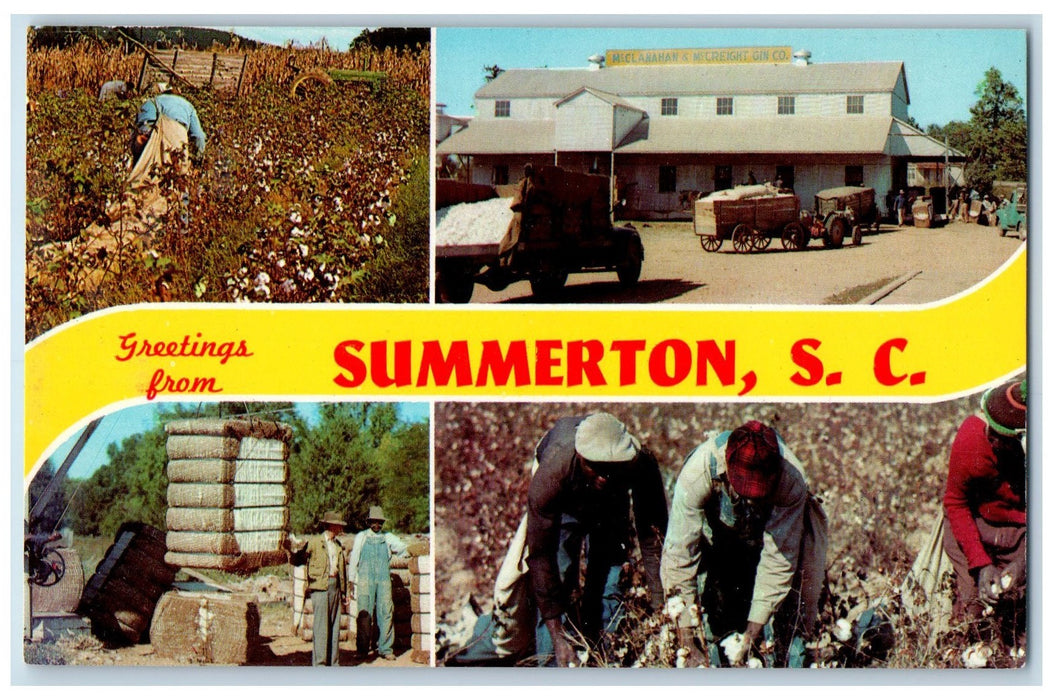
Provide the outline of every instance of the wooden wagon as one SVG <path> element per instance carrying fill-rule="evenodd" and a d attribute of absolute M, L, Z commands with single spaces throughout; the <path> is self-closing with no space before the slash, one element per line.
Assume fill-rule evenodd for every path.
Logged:
<path fill-rule="evenodd" d="M 787 248 L 787 240 L 798 240 L 803 235 L 799 220 L 800 201 L 796 194 L 778 192 L 764 185 L 740 187 L 715 193 L 695 202 L 693 221 L 695 235 L 699 236 L 703 249 L 710 252 L 718 251 L 724 240 L 730 239 L 736 251 L 762 250 L 768 247 L 773 237 L 779 236 Z"/>

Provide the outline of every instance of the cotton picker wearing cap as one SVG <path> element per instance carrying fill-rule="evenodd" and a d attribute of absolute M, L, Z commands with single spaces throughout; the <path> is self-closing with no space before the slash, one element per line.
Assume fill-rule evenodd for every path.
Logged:
<path fill-rule="evenodd" d="M 621 573 L 631 550 L 633 529 L 640 545 L 651 601 L 656 607 L 663 603 L 659 576 L 660 538 L 668 522 L 663 482 L 656 459 L 618 419 L 604 412 L 588 416 L 559 419 L 536 446 L 534 470 L 528 491 L 528 509 L 505 558 L 495 584 L 495 605 L 492 619 L 480 618 L 472 643 L 446 661 L 446 665 L 508 665 L 534 655 L 540 665 L 576 666 L 579 661 L 566 634 L 573 628 L 591 642 L 603 641 L 604 633 L 614 630 L 621 618 Z M 581 564 L 585 566 L 584 589 L 579 591 Z"/>
<path fill-rule="evenodd" d="M 770 640 L 775 648 L 765 648 L 775 666 L 800 666 L 805 660 L 805 639 L 814 633 L 818 618 L 818 601 L 825 578 L 826 518 L 819 503 L 811 496 L 801 464 L 773 429 L 757 421 L 750 421 L 735 430 L 723 432 L 696 448 L 687 458 L 676 483 L 661 563 L 661 574 L 671 612 L 683 605 L 677 621 L 680 645 L 688 651 L 687 666 L 703 665 L 704 660 L 694 641 L 700 632 L 708 643 L 711 665 L 722 664 L 716 642 L 734 633 L 743 633 L 742 643 L 735 652 L 726 651 L 726 661 L 734 665 L 743 662 L 752 648 Z"/>
<path fill-rule="evenodd" d="M 988 390 L 982 397 L 980 415 L 969 416 L 960 426 L 951 449 L 949 470 L 943 504 L 949 526 L 944 537 L 944 548 L 956 571 L 957 593 L 954 609 L 955 617 L 975 618 L 981 616 L 986 608 L 998 607 L 999 601 L 1022 602 L 1025 583 L 1027 526 L 1026 509 L 1026 454 L 1027 382 L 1013 381 Z"/>
<path fill-rule="evenodd" d="M 367 522 L 368 528 L 355 535 L 350 561 L 351 598 L 357 598 L 356 652 L 359 657 L 365 657 L 374 642 L 379 656 L 387 660 L 393 660 L 394 628 L 393 624 L 394 608 L 390 572 L 392 556 L 407 556 L 407 545 L 395 534 L 381 532 L 386 519 L 381 506 L 370 506 Z"/>

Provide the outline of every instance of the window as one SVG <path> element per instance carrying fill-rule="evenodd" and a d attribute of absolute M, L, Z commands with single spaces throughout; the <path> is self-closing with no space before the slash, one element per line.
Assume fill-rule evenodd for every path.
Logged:
<path fill-rule="evenodd" d="M 733 187 L 732 172 L 732 166 L 728 165 L 719 165 L 715 166 L 713 179 L 714 187 L 714 191 L 730 189 Z"/>
<path fill-rule="evenodd" d="M 795 96 L 778 96 L 778 106 L 777 113 L 780 115 L 791 115 L 795 113 Z"/>
<path fill-rule="evenodd" d="M 791 165 L 780 165 L 775 168 L 776 180 L 782 188 L 793 190 L 794 188 L 794 167 Z"/>
<path fill-rule="evenodd" d="M 863 166 L 859 165 L 847 165 L 845 168 L 845 186 L 855 186 L 860 187 L 864 186 L 864 179 Z"/>
<path fill-rule="evenodd" d="M 496 117 L 510 117 L 510 100 L 495 100 L 494 115 Z"/>
<path fill-rule="evenodd" d="M 733 115 L 733 97 L 718 97 L 716 103 L 716 115 Z"/>
<path fill-rule="evenodd" d="M 678 113 L 678 98 L 662 98 L 661 103 L 661 116 L 676 116 Z"/>
<path fill-rule="evenodd" d="M 846 113 L 851 114 L 864 114 L 864 96 L 860 95 L 849 95 L 846 99 Z"/>
<path fill-rule="evenodd" d="M 509 173 L 508 166 L 503 164 L 496 164 L 493 166 L 492 177 L 492 185 L 504 185 L 509 184 Z"/>
<path fill-rule="evenodd" d="M 676 166 L 659 166 L 658 191 L 661 193 L 677 192 L 676 181 Z"/>

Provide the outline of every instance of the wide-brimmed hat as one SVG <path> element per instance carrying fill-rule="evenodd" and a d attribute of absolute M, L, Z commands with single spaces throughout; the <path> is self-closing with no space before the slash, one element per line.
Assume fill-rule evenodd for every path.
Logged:
<path fill-rule="evenodd" d="M 640 442 L 631 434 L 620 420 L 608 413 L 596 413 L 585 418 L 577 427 L 575 435 L 575 451 L 588 462 L 607 463 L 618 463 L 629 462 L 636 458 L 640 448 Z"/>
<path fill-rule="evenodd" d="M 387 520 L 386 519 L 383 512 L 382 507 L 378 505 L 375 505 L 370 507 L 368 516 L 366 521 L 379 521 L 383 522 Z"/>
<path fill-rule="evenodd" d="M 1009 382 L 988 390 L 983 396 L 981 402 L 982 411 L 988 425 L 997 433 L 1011 437 L 1016 437 L 1026 428 L 1027 408 L 1027 380 Z"/>
<path fill-rule="evenodd" d="M 769 495 L 775 487 L 781 471 L 782 458 L 779 450 L 777 433 L 772 428 L 756 420 L 751 420 L 733 431 L 729 437 L 725 451 L 728 478 L 734 491 L 739 495 L 746 498 L 763 498 Z"/>
<path fill-rule="evenodd" d="M 340 514 L 335 511 L 326 511 L 320 521 L 321 524 L 337 525 L 345 528 L 347 523 L 340 517 Z"/>

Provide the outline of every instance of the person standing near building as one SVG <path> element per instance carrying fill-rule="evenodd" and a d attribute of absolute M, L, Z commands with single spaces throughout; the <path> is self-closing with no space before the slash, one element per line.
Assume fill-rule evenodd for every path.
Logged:
<path fill-rule="evenodd" d="M 688 456 L 676 482 L 661 563 L 661 575 L 670 610 L 681 609 L 677 622 L 679 645 L 689 651 L 685 666 L 721 665 L 716 643 L 732 639 L 737 643 L 725 647 L 725 660 L 732 665 L 744 663 L 753 648 L 772 655 L 773 666 L 802 667 L 806 661 L 806 643 L 815 633 L 818 620 L 818 602 L 825 579 L 827 527 L 825 513 L 809 491 L 802 465 L 772 428 L 753 419 L 732 431 L 725 431 L 703 443 Z M 707 663 L 694 640 L 701 634 L 712 655 Z"/>
<path fill-rule="evenodd" d="M 900 226 L 904 226 L 906 219 L 907 205 L 908 201 L 904 191 L 905 190 L 900 189 L 894 201 L 894 205 L 893 205 L 897 215 L 897 224 Z"/>
<path fill-rule="evenodd" d="M 1024 611 L 1023 598 L 1026 581 L 1027 518 L 1026 507 L 1026 461 L 1027 381 L 1012 381 L 989 390 L 982 396 L 980 415 L 970 416 L 962 423 L 953 442 L 943 503 L 948 525 L 944 537 L 944 548 L 954 567 L 956 578 L 955 618 L 967 621 L 980 620 L 990 608 L 1000 613 L 1015 606 L 1017 611 Z"/>
<path fill-rule="evenodd" d="M 312 660 L 313 665 L 339 666 L 340 616 L 342 607 L 347 601 L 347 562 L 344 550 L 337 538 L 344 530 L 346 523 L 335 511 L 327 511 L 319 523 L 324 529 L 320 535 L 312 536 L 302 543 L 289 541 L 293 564 L 306 563 L 307 590 L 314 609 Z"/>
<path fill-rule="evenodd" d="M 375 630 L 378 656 L 387 660 L 394 660 L 394 609 L 390 573 L 391 558 L 408 556 L 406 544 L 394 534 L 381 532 L 386 519 L 380 506 L 371 506 L 367 520 L 367 529 L 358 533 L 354 540 L 350 562 L 351 597 L 357 599 L 358 607 L 356 641 L 356 652 L 360 658 L 367 654 L 372 644 Z"/>

